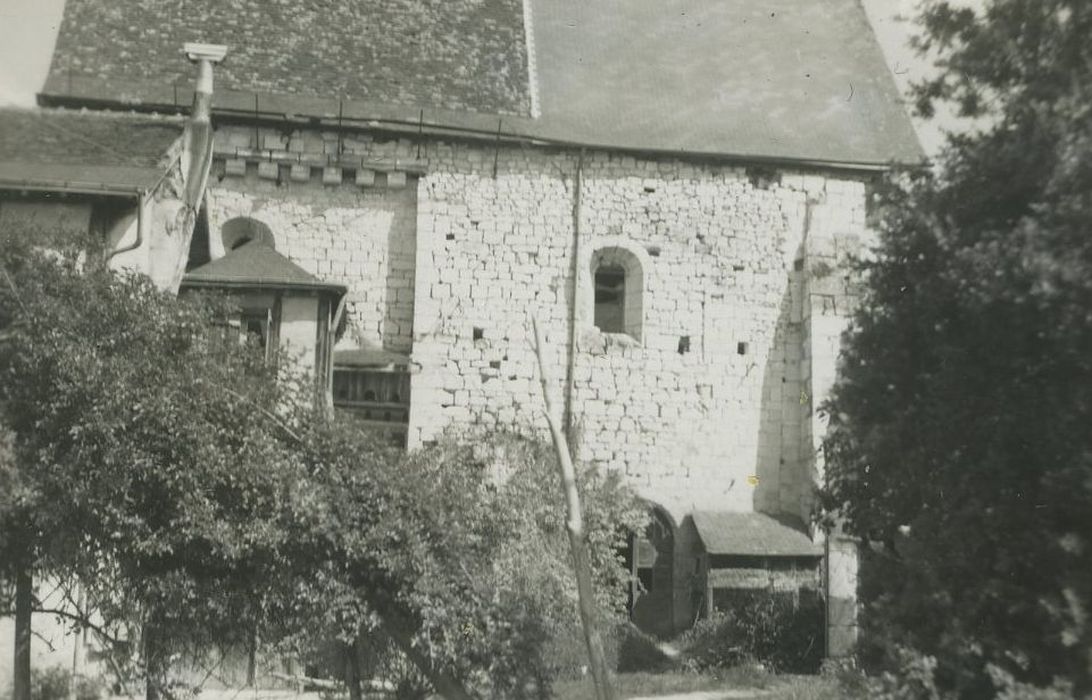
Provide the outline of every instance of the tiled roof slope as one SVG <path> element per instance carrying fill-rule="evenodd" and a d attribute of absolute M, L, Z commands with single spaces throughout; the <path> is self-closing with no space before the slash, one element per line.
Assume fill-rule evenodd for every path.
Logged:
<path fill-rule="evenodd" d="M 192 71 L 179 53 L 184 40 L 227 43 L 229 57 L 218 70 L 216 105 L 246 112 L 259 102 L 268 112 L 417 124 L 422 109 L 424 124 L 474 130 L 486 137 L 500 130 L 505 134 L 597 147 L 871 166 L 922 161 L 921 150 L 859 0 L 303 0 L 69 0 L 44 96 L 188 104 Z M 533 76 L 529 71 L 525 30 L 532 38 Z M 533 93 L 540 114 L 530 116 Z"/>
<path fill-rule="evenodd" d="M 185 274 L 181 285 L 195 287 L 254 288 L 289 288 L 307 290 L 322 290 L 345 293 L 344 285 L 322 281 L 264 243 L 252 241 L 242 245 L 223 256 Z"/>
<path fill-rule="evenodd" d="M 182 119 L 139 115 L 48 110 L 0 109 L 0 162 L 17 162 L 109 166 L 158 167 L 172 143 L 181 136 L 184 125 Z"/>
<path fill-rule="evenodd" d="M 182 119 L 127 114 L 8 109 L 0 109 L 0 186 L 54 189 L 79 188 L 97 192 L 111 190 L 134 192 L 153 186 L 165 171 L 172 144 L 181 136 L 184 126 Z"/>
<path fill-rule="evenodd" d="M 232 89 L 307 96 L 363 98 L 384 103 L 423 105 L 506 114 L 530 113 L 521 0 L 67 0 L 46 91 L 63 92 L 68 77 L 97 79 L 108 96 L 137 99 L 152 86 L 190 85 L 193 71 L 180 52 L 184 41 L 229 44 L 229 58 L 217 71 L 218 85 Z"/>
<path fill-rule="evenodd" d="M 808 536 L 786 519 L 775 518 L 766 514 L 711 511 L 695 511 L 691 517 L 707 553 L 715 555 L 758 556 L 819 556 L 822 552 L 820 546 L 812 542 Z"/>
<path fill-rule="evenodd" d="M 823 161 L 878 163 L 921 161 L 922 153 L 891 76 L 859 0 L 550 0 L 534 1 L 535 44 L 542 119 L 577 141 L 595 143 L 609 138 L 616 143 L 668 144 L 671 150 Z"/>

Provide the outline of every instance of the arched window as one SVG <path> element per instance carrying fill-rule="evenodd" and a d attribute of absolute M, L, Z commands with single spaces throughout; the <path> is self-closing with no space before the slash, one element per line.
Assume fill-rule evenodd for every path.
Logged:
<path fill-rule="evenodd" d="M 224 223 L 221 230 L 221 239 L 226 253 L 234 250 L 251 241 L 258 241 L 267 246 L 275 249 L 275 239 L 272 232 L 266 224 L 248 217 L 236 217 Z"/>
<path fill-rule="evenodd" d="M 594 279 L 595 293 L 594 325 L 603 332 L 614 333 L 625 333 L 625 269 L 619 266 L 603 265 L 596 269 Z"/>
<path fill-rule="evenodd" d="M 593 287 L 593 323 L 602 333 L 625 334 L 641 341 L 643 326 L 643 316 L 644 276 L 641 261 L 634 252 L 619 246 L 598 248 L 591 256 L 591 276 Z"/>

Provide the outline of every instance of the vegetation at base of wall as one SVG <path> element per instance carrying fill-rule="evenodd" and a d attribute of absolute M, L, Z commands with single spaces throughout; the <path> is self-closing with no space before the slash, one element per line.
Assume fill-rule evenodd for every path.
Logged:
<path fill-rule="evenodd" d="M 978 13 L 959 4 L 935 1 L 924 4 L 922 46 L 943 60 L 937 78 L 919 87 L 923 110 L 939 100 L 953 103 L 968 115 L 983 117 L 980 131 L 951 138 L 936 171 L 897 178 L 877 194 L 880 243 L 864 267 L 867 283 L 844 346 L 840 377 L 825 408 L 831 424 L 824 446 L 827 484 L 824 501 L 829 524 L 861 538 L 862 661 L 874 672 L 920 688 L 904 697 L 927 697 L 935 691 L 923 686 L 926 665 L 936 693 L 978 698 L 1000 694 L 998 670 L 1023 687 L 1070 681 L 1077 695 L 1092 693 L 1092 576 L 1092 543 L 1087 525 L 1092 499 L 1092 197 L 1092 4 L 1066 0 L 992 0 Z"/>
<path fill-rule="evenodd" d="M 407 692 L 426 683 L 447 697 L 545 697 L 554 678 L 572 671 L 573 662 L 558 651 L 579 627 L 554 453 L 547 444 L 514 436 L 488 435 L 470 446 L 448 442 L 406 456 L 379 443 L 354 421 L 332 418 L 289 363 L 268 363 L 259 349 L 223 342 L 216 322 L 229 310 L 214 299 L 183 300 L 158 292 L 145 277 L 115 274 L 79 255 L 44 254 L 5 234 L 0 251 L 0 418 L 6 430 L 0 458 L 0 578 L 11 580 L 25 570 L 73 592 L 78 584 L 88 603 L 74 621 L 104 642 L 122 686 L 144 677 L 151 695 L 170 692 L 172 668 L 180 659 L 197 664 L 214 648 L 245 650 L 257 644 L 301 654 L 331 641 L 345 649 L 343 671 L 351 695 L 359 698 L 362 674 L 417 667 L 399 676 Z M 618 477 L 584 469 L 579 475 L 586 511 L 586 535 L 604 625 L 615 625 L 624 613 L 626 571 L 616 555 L 628 532 L 642 529 L 645 511 Z M 381 640 L 369 651 L 363 639 Z"/>
<path fill-rule="evenodd" d="M 676 659 L 668 656 L 662 649 L 658 640 L 654 637 L 644 632 L 631 623 L 627 623 L 616 629 L 615 635 L 618 647 L 616 669 L 621 673 L 669 671 L 678 665 Z"/>
<path fill-rule="evenodd" d="M 795 673 L 813 673 L 818 670 L 824 653 L 824 618 L 822 604 L 816 596 L 802 596 L 796 600 L 791 596 L 760 591 L 743 599 L 726 611 L 719 611 L 711 617 L 699 621 L 678 639 L 684 666 L 699 671 L 733 668 L 747 662 L 759 663 L 771 671 Z"/>
<path fill-rule="evenodd" d="M 104 688 L 102 683 L 96 679 L 72 675 L 71 671 L 61 666 L 52 666 L 42 669 L 33 669 L 31 679 L 31 694 L 32 700 L 98 700 L 102 697 Z"/>

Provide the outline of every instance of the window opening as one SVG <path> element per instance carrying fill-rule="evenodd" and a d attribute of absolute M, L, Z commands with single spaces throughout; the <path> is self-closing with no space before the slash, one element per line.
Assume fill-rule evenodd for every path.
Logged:
<path fill-rule="evenodd" d="M 237 217 L 224 223 L 221 229 L 221 238 L 225 251 L 232 251 L 252 241 L 257 241 L 271 248 L 276 248 L 276 242 L 272 232 L 267 225 L 257 220 L 246 217 Z"/>
<path fill-rule="evenodd" d="M 625 333 L 625 312 L 626 276 L 625 269 L 620 266 L 609 265 L 599 267 L 595 273 L 595 301 L 594 322 L 596 327 L 607 333 Z"/>
<path fill-rule="evenodd" d="M 270 312 L 266 309 L 244 311 L 241 317 L 240 326 L 241 331 L 240 336 L 242 342 L 248 345 L 252 344 L 268 353 L 269 347 L 269 331 L 271 324 Z"/>
<path fill-rule="evenodd" d="M 333 375 L 333 402 L 336 409 L 359 420 L 362 424 L 386 436 L 391 444 L 404 447 L 409 414 L 410 378 L 409 372 L 348 367 L 335 367 Z"/>

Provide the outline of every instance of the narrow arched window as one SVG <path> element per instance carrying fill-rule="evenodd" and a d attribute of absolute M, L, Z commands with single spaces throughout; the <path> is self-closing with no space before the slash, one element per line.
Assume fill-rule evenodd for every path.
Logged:
<path fill-rule="evenodd" d="M 598 268 L 595 273 L 595 298 L 594 321 L 595 326 L 605 333 L 625 333 L 626 274 L 624 267 L 613 265 L 605 265 Z"/>
<path fill-rule="evenodd" d="M 641 340 L 643 320 L 644 275 L 640 261 L 634 253 L 624 248 L 611 246 L 598 249 L 591 256 L 591 272 L 593 288 L 592 318 L 595 326 L 603 333 L 630 335 L 634 340 Z"/>

